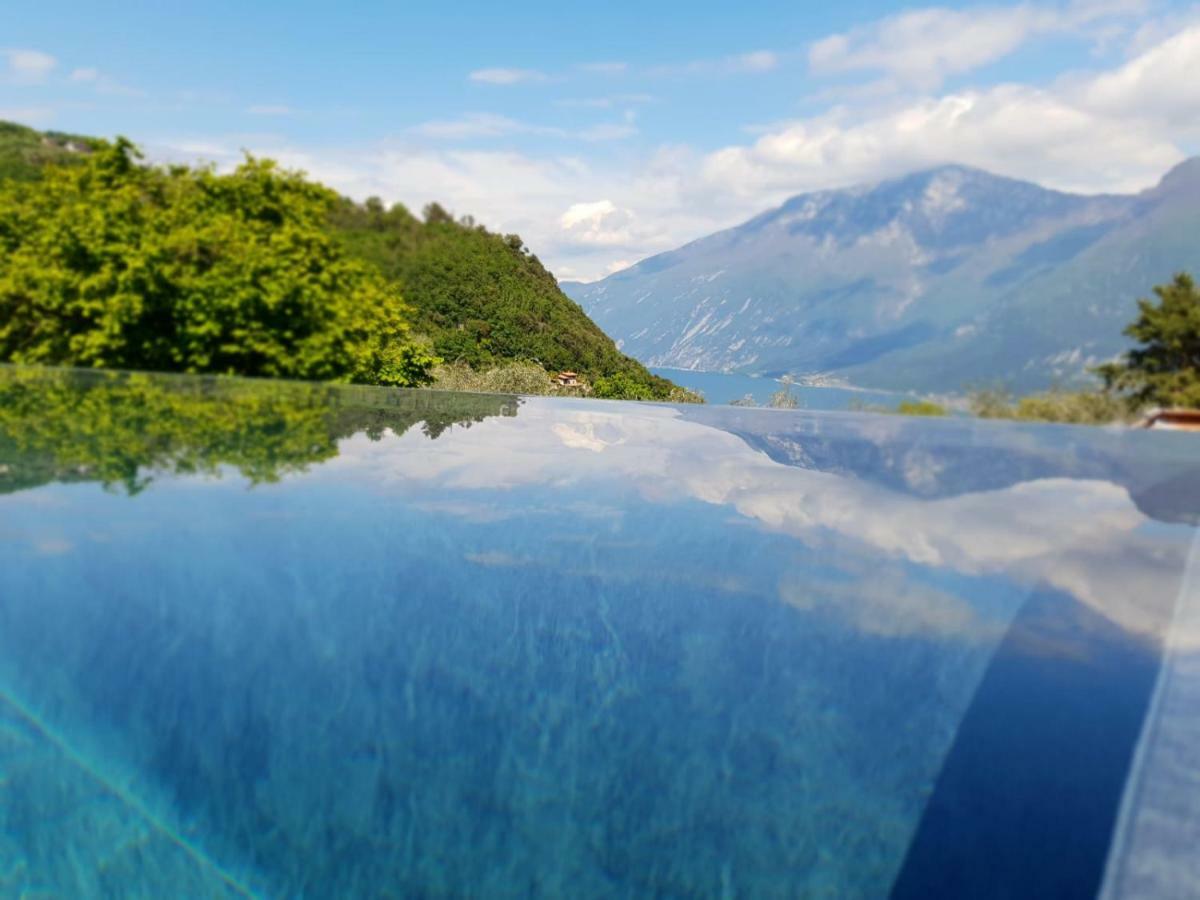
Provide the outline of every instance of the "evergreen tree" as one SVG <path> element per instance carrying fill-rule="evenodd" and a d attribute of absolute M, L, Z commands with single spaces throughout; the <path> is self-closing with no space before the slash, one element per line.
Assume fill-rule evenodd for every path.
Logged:
<path fill-rule="evenodd" d="M 1107 389 L 1126 394 L 1135 405 L 1181 406 L 1200 407 L 1200 293 L 1190 275 L 1179 273 L 1171 283 L 1153 288 L 1158 300 L 1138 299 L 1139 315 L 1125 330 L 1126 335 L 1136 340 L 1141 346 L 1127 352 L 1122 360 L 1099 367 L 1097 371 L 1104 379 Z"/>

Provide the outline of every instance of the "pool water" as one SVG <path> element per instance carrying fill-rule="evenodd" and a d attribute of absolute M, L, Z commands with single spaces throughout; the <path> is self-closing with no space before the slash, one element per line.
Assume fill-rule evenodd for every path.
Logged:
<path fill-rule="evenodd" d="M 1179 632 L 1200 503 L 1200 454 L 1191 436 L 773 410 L 697 408 L 152 376 L 0 369 L 0 897 L 377 897 L 476 896 L 671 897 L 1096 896 L 1119 846 L 1154 853 L 1122 835 L 1137 822 L 1133 784 L 1165 660 L 1192 659 L 1194 634 Z"/>

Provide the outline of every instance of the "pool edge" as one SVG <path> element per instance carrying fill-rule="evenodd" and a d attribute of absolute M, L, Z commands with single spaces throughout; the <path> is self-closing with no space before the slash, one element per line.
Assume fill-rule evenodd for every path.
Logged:
<path fill-rule="evenodd" d="M 1152 896 L 1166 898 L 1200 896 L 1200 856 L 1194 850 L 1200 843 L 1200 754 L 1194 749 L 1200 745 L 1200 726 L 1186 712 L 1200 704 L 1200 529 L 1193 537 L 1164 651 L 1164 656 L 1123 796 L 1099 898 L 1105 900 Z"/>

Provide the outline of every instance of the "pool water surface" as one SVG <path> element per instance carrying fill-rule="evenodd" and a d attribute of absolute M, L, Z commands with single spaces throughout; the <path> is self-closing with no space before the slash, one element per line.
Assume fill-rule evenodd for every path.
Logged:
<path fill-rule="evenodd" d="M 1191 661 L 1199 634 L 1180 625 L 1195 592 L 1187 578 L 1200 507 L 1200 456 L 1192 436 L 832 413 L 608 403 L 171 377 L 0 369 L 0 897 L 669 896 L 676 897 L 1097 896 L 1121 854 L 1158 852 L 1122 835 L 1137 822 L 1139 765 L 1166 659 Z"/>

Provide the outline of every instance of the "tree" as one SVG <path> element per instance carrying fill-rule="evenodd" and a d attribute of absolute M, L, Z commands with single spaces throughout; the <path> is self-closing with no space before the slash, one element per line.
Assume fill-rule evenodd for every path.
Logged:
<path fill-rule="evenodd" d="M 1200 293 L 1189 274 L 1179 273 L 1171 283 L 1154 287 L 1158 302 L 1146 299 L 1138 299 L 1139 315 L 1123 332 L 1143 345 L 1125 353 L 1121 360 L 1098 367 L 1097 371 L 1105 381 L 1106 389 L 1126 394 L 1134 405 L 1187 406 L 1200 407 Z"/>
<path fill-rule="evenodd" d="M 100 144 L 87 159 L 72 166 L 49 166 L 40 181 L 0 183 L 0 360 L 88 367 L 236 374 L 408 385 L 424 383 L 435 359 L 409 339 L 408 310 L 394 285 L 366 264 L 351 258 L 327 229 L 327 219 L 338 198 L 332 191 L 267 162 L 249 158 L 229 176 L 205 168 L 144 166 L 130 141 Z"/>

